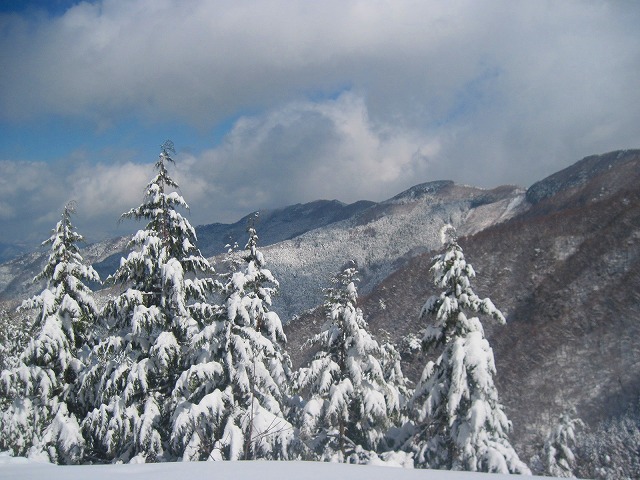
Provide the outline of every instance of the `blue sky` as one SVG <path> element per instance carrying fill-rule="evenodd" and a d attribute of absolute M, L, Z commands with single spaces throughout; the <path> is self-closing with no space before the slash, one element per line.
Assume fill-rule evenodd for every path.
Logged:
<path fill-rule="evenodd" d="M 57 15 L 64 14 L 66 10 L 79 2 L 76 0 L 2 0 L 0 3 L 0 12 L 5 13 L 16 13 L 25 14 L 44 13 L 52 15 Z"/>
<path fill-rule="evenodd" d="M 640 3 L 622 0 L 513 1 L 509 0 L 393 1 L 329 0 L 317 3 L 286 0 L 98 0 L 90 2 L 0 0 L 0 52 L 4 62 L 0 75 L 0 243 L 37 244 L 47 236 L 68 200 L 77 200 L 77 228 L 91 241 L 126 233 L 138 225 L 117 222 L 121 213 L 139 204 L 161 144 L 170 137 L 178 152 L 173 173 L 190 208 L 192 224 L 234 221 L 250 211 L 325 198 L 352 202 L 360 199 L 383 200 L 419 182 L 443 179 L 484 187 L 515 183 L 524 187 L 590 154 L 640 146 L 640 60 Z"/>

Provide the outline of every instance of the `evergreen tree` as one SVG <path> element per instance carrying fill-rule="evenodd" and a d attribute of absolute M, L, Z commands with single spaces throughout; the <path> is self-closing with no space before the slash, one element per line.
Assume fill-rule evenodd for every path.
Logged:
<path fill-rule="evenodd" d="M 576 461 L 572 449 L 575 445 L 575 432 L 577 428 L 584 427 L 584 423 L 579 419 L 570 417 L 568 413 L 564 413 L 560 417 L 557 425 L 549 431 L 544 447 L 545 473 L 550 476 L 571 478 L 575 477 L 573 471 L 576 466 Z"/>
<path fill-rule="evenodd" d="M 184 349 L 199 330 L 198 322 L 212 314 L 213 308 L 206 302 L 216 286 L 211 276 L 213 269 L 197 248 L 195 230 L 176 208 L 188 209 L 186 202 L 174 189 L 179 188 L 168 174 L 167 165 L 174 162 L 171 156 L 174 152 L 172 142 L 165 142 L 155 166 L 157 174 L 146 187 L 144 203 L 125 213 L 122 217 L 148 221 L 146 227 L 135 234 L 129 245 L 132 250 L 109 280 L 127 289 L 120 295 L 108 301 L 101 314 L 111 334 L 94 347 L 91 357 L 91 364 L 82 377 L 81 400 L 93 408 L 82 422 L 92 459 L 100 461 L 155 461 L 171 458 L 167 448 L 170 435 L 172 410 L 170 400 L 173 388 L 184 366 Z"/>
<path fill-rule="evenodd" d="M 51 236 L 43 245 L 50 245 L 51 251 L 44 269 L 33 281 L 45 280 L 47 285 L 42 293 L 24 302 L 20 308 L 27 309 L 37 309 L 39 313 L 33 328 L 33 336 L 21 356 L 17 365 L 1 373 L 0 390 L 11 401 L 0 417 L 1 449 L 11 448 L 16 455 L 26 455 L 46 458 L 52 462 L 65 464 L 76 463 L 81 459 L 84 443 L 76 415 L 79 407 L 75 401 L 74 389 L 82 363 L 82 350 L 90 340 L 90 330 L 97 317 L 97 309 L 90 290 L 83 282 L 99 282 L 99 276 L 92 267 L 84 265 L 77 244 L 84 239 L 76 232 L 71 222 L 74 207 L 72 203 L 65 205 L 62 216 Z"/>
<path fill-rule="evenodd" d="M 0 372 L 4 370 L 8 370 L 18 365 L 20 355 L 27 346 L 30 339 L 30 328 L 28 316 L 29 312 L 17 311 L 11 311 L 0 307 Z M 0 394 L 0 410 L 3 409 L 2 401 L 7 400 Z"/>
<path fill-rule="evenodd" d="M 466 262 L 452 227 L 448 226 L 442 231 L 447 250 L 434 258 L 435 262 L 431 269 L 436 287 L 445 289 L 439 296 L 429 298 L 422 309 L 421 316 L 433 316 L 434 322 L 427 327 L 423 340 L 424 349 L 430 353 L 436 348 L 441 352 L 435 361 L 429 361 L 426 365 L 411 402 L 415 413 L 418 432 L 414 441 L 417 466 L 428 468 L 509 473 L 529 473 L 529 469 L 518 457 L 508 440 L 510 424 L 498 400 L 498 394 L 493 381 L 496 372 L 493 353 L 486 339 L 479 319 L 467 315 L 479 313 L 491 316 L 501 324 L 506 323 L 503 315 L 488 298 L 480 299 L 472 290 L 470 281 L 475 275 L 472 266 Z"/>
<path fill-rule="evenodd" d="M 174 391 L 174 401 L 177 406 L 174 421 L 172 440 L 173 447 L 186 460 L 288 459 L 293 433 L 292 427 L 286 419 L 287 386 L 291 376 L 290 360 L 280 344 L 286 341 L 279 316 L 269 308 L 279 283 L 265 266 L 264 256 L 257 248 L 257 236 L 254 228 L 250 226 L 242 270 L 234 254 L 230 251 L 229 266 L 224 287 L 224 304 L 214 319 L 192 341 L 191 366 L 181 376 Z"/>
<path fill-rule="evenodd" d="M 299 370 L 295 384 L 296 389 L 309 397 L 298 418 L 301 438 L 307 445 L 313 458 L 356 463 L 366 462 L 375 450 L 385 450 L 384 440 L 386 432 L 400 414 L 402 398 L 396 381 L 404 378 L 399 368 L 399 360 L 390 349 L 381 347 L 369 332 L 361 310 L 357 308 L 356 269 L 348 266 L 332 280 L 335 286 L 327 289 L 325 305 L 327 320 L 321 331 L 306 343 L 320 348 L 308 366 Z M 385 365 L 385 358 L 392 361 Z"/>

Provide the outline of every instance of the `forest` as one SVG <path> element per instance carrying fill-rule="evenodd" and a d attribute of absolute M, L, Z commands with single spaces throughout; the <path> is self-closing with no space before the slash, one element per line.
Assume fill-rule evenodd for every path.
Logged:
<path fill-rule="evenodd" d="M 526 466 L 508 440 L 511 424 L 499 400 L 493 352 L 485 336 L 481 317 L 500 326 L 506 319 L 490 299 L 477 297 L 471 283 L 475 276 L 450 225 L 441 231 L 443 251 L 434 257 L 430 271 L 439 294 L 426 298 L 416 326 L 415 345 L 427 359 L 420 379 L 414 384 L 403 374 L 397 346 L 374 338 L 358 305 L 358 266 L 348 258 L 325 290 L 323 305 L 326 321 L 318 332 L 310 332 L 304 347 L 314 351 L 312 359 L 298 370 L 293 368 L 281 319 L 271 308 L 279 285 L 259 247 L 255 222 L 249 222 L 245 248 L 230 244 L 223 265 L 217 272 L 199 250 L 194 229 L 180 211 L 188 208 L 168 170 L 173 163 L 174 145 L 166 141 L 155 165 L 156 173 L 147 186 L 142 204 L 124 213 L 121 218 L 147 222 L 130 240 L 129 251 L 114 274 L 103 280 L 82 258 L 78 245 L 84 240 L 71 223 L 75 205 L 69 202 L 46 245 L 50 250 L 48 262 L 34 281 L 47 285 L 41 293 L 24 301 L 19 309 L 31 312 L 33 323 L 24 337 L 4 330 L 0 385 L 0 451 L 62 464 L 138 463 L 176 461 L 261 459 L 274 460 L 308 460 L 367 464 L 380 462 L 407 467 L 488 472 L 572 476 L 576 467 L 575 432 L 582 422 L 566 414 L 553 427 L 534 465 Z M 95 289 L 108 285 L 112 293 L 98 301 Z"/>

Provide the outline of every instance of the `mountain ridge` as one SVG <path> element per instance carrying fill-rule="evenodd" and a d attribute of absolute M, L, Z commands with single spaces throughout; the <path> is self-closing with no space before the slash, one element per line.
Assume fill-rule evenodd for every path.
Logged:
<path fill-rule="evenodd" d="M 572 409 L 593 429 L 635 407 L 640 394 L 640 348 L 636 342 L 640 332 L 640 201 L 640 150 L 604 154 L 568 168 L 563 174 L 566 179 L 583 178 L 578 182 L 570 181 L 535 203 L 522 199 L 527 204 L 518 214 L 479 230 L 461 235 L 459 242 L 477 273 L 474 285 L 477 295 L 490 297 L 507 318 L 506 326 L 497 326 L 487 319 L 482 323 L 495 353 L 497 371 L 496 382 L 508 415 L 513 422 L 513 443 L 526 459 L 539 452 L 546 432 L 560 415 Z M 406 333 L 416 333 L 427 325 L 418 314 L 425 300 L 437 292 L 429 273 L 433 255 L 442 249 L 438 247 L 414 256 L 360 298 L 359 304 L 373 332 L 401 346 Z M 295 365 L 304 362 L 308 356 L 299 346 L 309 332 L 315 332 L 324 320 L 322 311 L 317 309 L 285 327 Z M 425 358 L 405 349 L 403 369 L 415 380 L 419 377 Z"/>
<path fill-rule="evenodd" d="M 480 297 L 489 296 L 508 318 L 505 327 L 483 320 L 484 329 L 495 353 L 499 396 L 513 425 L 512 442 L 526 460 L 539 453 L 545 434 L 560 414 L 573 408 L 592 430 L 607 419 L 618 418 L 640 399 L 640 322 L 640 154 L 640 150 L 625 150 L 587 157 L 527 188 L 506 185 L 487 190 L 443 180 L 419 184 L 382 202 L 358 202 L 349 205 L 333 200 L 318 201 L 262 212 L 257 228 L 268 267 L 280 282 L 280 293 L 272 306 L 287 324 L 288 348 L 295 366 L 301 365 L 311 352 L 300 348 L 325 320 L 320 307 L 329 280 L 347 261 L 356 260 L 361 275 L 359 304 L 373 333 L 400 346 L 405 371 L 415 381 L 426 359 L 402 342 L 408 333 L 417 334 L 427 324 L 417 318 L 420 308 L 428 297 L 436 293 L 429 270 L 434 254 L 441 251 L 439 231 L 444 224 L 456 226 L 465 255 L 477 273 L 473 287 Z M 12 301 L 30 297 L 28 282 L 37 272 L 44 253 L 32 253 L 0 266 L 0 287 L 4 309 Z M 129 239 L 121 238 L 86 247 L 82 253 L 88 261 L 119 260 Z M 241 238 L 234 239 L 241 245 L 249 215 L 225 228 Z M 219 224 L 201 249 L 216 248 L 224 229 Z M 288 237 L 269 245 L 270 232 L 288 226 L 279 236 Z"/>
<path fill-rule="evenodd" d="M 425 201 L 442 214 L 448 201 L 454 209 L 451 214 L 455 217 L 460 215 L 460 206 L 466 203 L 463 209 L 476 208 L 487 204 L 486 195 L 497 201 L 504 195 L 510 196 L 519 187 L 498 187 L 494 189 L 480 189 L 475 187 L 459 186 L 449 180 L 422 183 L 408 189 L 385 201 L 377 202 L 363 200 L 348 204 L 335 200 L 321 200 L 260 212 L 256 224 L 262 248 L 267 248 L 286 241 L 299 243 L 308 232 L 332 227 L 343 222 L 351 228 L 364 228 L 371 223 L 396 214 L 408 215 L 417 202 Z M 37 288 L 31 284 L 31 279 L 36 275 L 47 254 L 41 250 L 22 255 L 0 265 L 0 301 L 7 301 L 15 297 L 27 297 L 35 293 Z M 203 253 L 215 261 L 225 250 L 225 245 L 236 242 L 242 249 L 248 223 L 255 216 L 251 213 L 232 224 L 217 223 L 197 226 L 198 246 Z M 120 258 L 126 255 L 126 246 L 130 237 L 119 237 L 88 245 L 81 250 L 85 258 L 98 272 L 103 280 L 116 270 L 120 262 Z M 420 245 L 416 243 L 412 248 L 421 249 Z"/>

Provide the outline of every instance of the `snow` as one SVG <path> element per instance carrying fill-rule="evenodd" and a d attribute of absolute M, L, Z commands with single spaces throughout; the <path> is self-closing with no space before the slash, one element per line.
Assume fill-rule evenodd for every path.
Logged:
<path fill-rule="evenodd" d="M 115 479 L 142 480 L 173 480 L 177 478 L 187 478 L 191 480 L 208 480 L 214 478 L 241 480 L 259 478 L 263 480 L 283 480 L 290 479 L 323 480 L 330 478 L 348 478 L 352 480 L 412 480 L 417 479 L 442 480 L 505 480 L 513 477 L 506 475 L 462 472 L 415 470 L 394 467 L 294 461 L 286 462 L 265 461 L 211 462 L 186 462 L 142 464 L 85 466 L 57 466 L 52 464 L 35 462 L 20 458 L 13 458 L 0 452 L 0 480 L 83 480 L 89 478 L 93 480 L 111 480 Z M 548 480 L 551 477 L 528 477 Z"/>
<path fill-rule="evenodd" d="M 441 194 L 427 186 L 422 190 L 418 188 L 413 192 L 406 192 L 402 197 L 382 203 L 358 216 L 328 225 L 264 248 L 264 253 L 268 254 L 270 267 L 280 281 L 281 293 L 275 309 L 285 324 L 296 315 L 316 306 L 315 301 L 322 296 L 323 282 L 317 282 L 319 278 L 328 279 L 350 259 L 356 262 L 361 273 L 361 282 L 358 287 L 361 293 L 368 294 L 373 286 L 384 279 L 397 268 L 396 260 L 411 257 L 428 250 L 438 250 L 441 246 L 439 231 L 444 224 L 451 223 L 461 236 L 473 234 L 489 226 L 507 220 L 520 210 L 510 203 L 517 199 L 521 202 L 525 192 L 519 190 L 510 192 L 504 199 L 474 208 L 471 199 L 479 195 L 478 191 L 470 192 L 459 186 L 447 194 Z"/>

